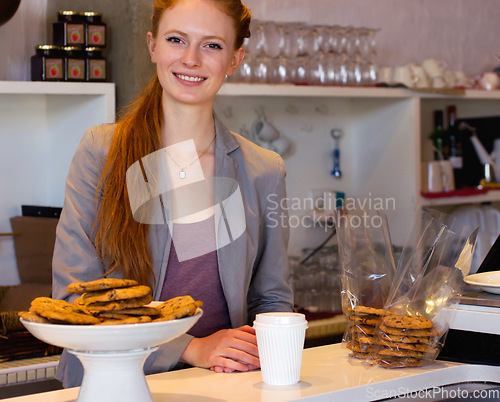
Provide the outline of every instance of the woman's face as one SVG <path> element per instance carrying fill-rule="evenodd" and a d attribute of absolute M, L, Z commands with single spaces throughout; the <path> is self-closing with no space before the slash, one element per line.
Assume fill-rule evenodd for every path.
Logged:
<path fill-rule="evenodd" d="M 181 0 L 172 8 L 166 10 L 161 17 L 156 38 L 149 31 L 147 39 L 152 62 L 156 63 L 158 76 L 167 100 L 174 100 L 181 103 L 194 104 L 213 103 L 213 99 L 223 83 L 226 75 L 231 75 L 238 66 L 244 55 L 243 47 L 234 51 L 235 31 L 232 19 L 218 8 L 212 0 Z"/>

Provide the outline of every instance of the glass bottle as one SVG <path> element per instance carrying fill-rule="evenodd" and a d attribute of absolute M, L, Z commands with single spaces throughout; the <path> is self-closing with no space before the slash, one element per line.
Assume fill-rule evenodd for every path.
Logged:
<path fill-rule="evenodd" d="M 453 167 L 455 186 L 457 188 L 461 188 L 463 184 L 463 169 L 462 138 L 461 132 L 456 126 L 456 105 L 451 105 L 447 107 L 447 117 L 448 121 L 447 136 L 449 144 L 449 159 Z"/>
<path fill-rule="evenodd" d="M 446 153 L 444 137 L 445 134 L 443 126 L 443 110 L 434 110 L 434 127 L 433 131 L 430 136 L 433 144 L 434 150 L 434 160 L 442 160 L 446 159 Z"/>

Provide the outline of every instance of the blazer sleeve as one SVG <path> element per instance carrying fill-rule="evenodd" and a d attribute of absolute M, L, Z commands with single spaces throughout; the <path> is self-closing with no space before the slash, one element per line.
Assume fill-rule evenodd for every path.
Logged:
<path fill-rule="evenodd" d="M 85 132 L 72 160 L 66 182 L 65 199 L 61 215 L 56 232 L 56 239 L 53 258 L 53 298 L 58 299 L 64 299 L 70 302 L 79 295 L 69 295 L 66 291 L 67 285 L 73 282 L 83 282 L 97 279 L 105 273 L 105 269 L 98 256 L 92 240 L 92 230 L 96 215 L 96 202 L 95 195 L 98 182 L 109 146 L 112 134 L 109 130 L 98 128 L 92 128 Z M 146 374 L 150 374 L 169 370 L 179 365 L 179 359 L 192 337 L 186 334 L 168 343 L 162 345 L 148 357 L 144 367 Z M 56 378 L 63 382 L 64 387 L 72 387 L 81 385 L 83 371 L 80 361 L 65 352 L 57 368 Z"/>
<path fill-rule="evenodd" d="M 289 232 L 288 211 L 286 203 L 286 186 L 285 182 L 286 170 L 283 159 L 275 153 L 277 166 L 274 170 L 275 174 L 272 188 L 265 194 L 265 207 L 260 228 L 261 240 L 258 253 L 253 271 L 253 275 L 248 295 L 248 317 L 250 324 L 254 320 L 256 313 L 275 311 L 293 311 L 293 294 L 289 282 L 289 273 L 287 249 L 289 238 Z"/>
<path fill-rule="evenodd" d="M 67 285 L 73 282 L 83 282 L 97 279 L 104 274 L 104 268 L 98 256 L 91 237 L 92 230 L 96 215 L 96 201 L 95 197 L 97 184 L 101 170 L 101 164 L 96 147 L 96 140 L 94 131 L 92 127 L 85 132 L 72 160 L 66 182 L 65 197 L 63 207 L 56 231 L 56 238 L 53 257 L 53 298 L 58 299 L 64 299 L 71 302 L 78 295 L 69 295 L 66 291 Z"/>

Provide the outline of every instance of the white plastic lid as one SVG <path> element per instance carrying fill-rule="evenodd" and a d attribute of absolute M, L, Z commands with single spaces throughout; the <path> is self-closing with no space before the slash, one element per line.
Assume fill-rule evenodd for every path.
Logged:
<path fill-rule="evenodd" d="M 254 323 L 258 324 L 271 325 L 291 325 L 304 324 L 308 322 L 305 319 L 305 315 L 300 313 L 282 312 L 271 312 L 267 313 L 261 313 L 256 315 L 256 318 Z"/>

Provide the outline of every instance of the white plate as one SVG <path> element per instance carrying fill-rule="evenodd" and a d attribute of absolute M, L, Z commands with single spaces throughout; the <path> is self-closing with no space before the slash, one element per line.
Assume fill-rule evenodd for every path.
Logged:
<path fill-rule="evenodd" d="M 72 325 L 37 323 L 20 319 L 23 324 L 33 336 L 47 343 L 73 350 L 84 351 L 122 351 L 154 347 L 172 340 L 184 334 L 196 323 L 203 313 L 200 308 L 195 315 L 175 320 L 122 325 Z"/>
<path fill-rule="evenodd" d="M 470 275 L 464 278 L 465 282 L 470 285 L 476 286 L 487 292 L 491 293 L 500 294 L 500 271 L 493 271 L 489 272 L 485 272 L 477 274 Z"/>

